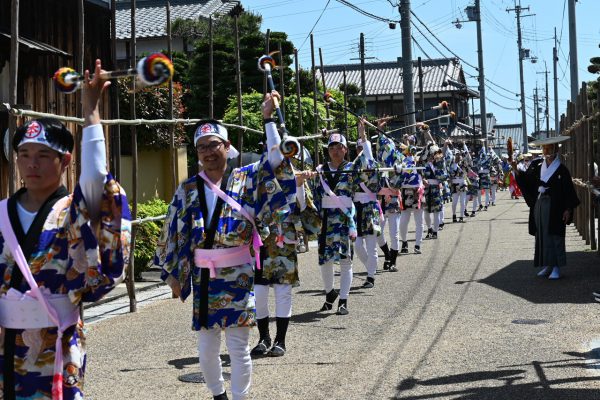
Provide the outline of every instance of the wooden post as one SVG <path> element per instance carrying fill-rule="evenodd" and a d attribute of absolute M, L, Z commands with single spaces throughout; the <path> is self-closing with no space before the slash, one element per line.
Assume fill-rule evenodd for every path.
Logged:
<path fill-rule="evenodd" d="M 296 89 L 297 101 L 298 123 L 299 123 L 298 130 L 298 136 L 303 136 L 303 117 L 301 97 L 300 77 L 299 72 L 298 54 L 298 50 L 294 48 L 294 59 L 295 71 Z M 301 162 L 301 169 L 304 170 L 305 161 L 304 156 L 304 146 L 301 142 L 301 156 L 300 154 Z"/>
<path fill-rule="evenodd" d="M 19 49 L 19 0 L 12 0 L 11 7 L 11 51 L 9 69 L 10 80 L 9 83 L 9 102 L 11 106 L 17 105 L 18 101 L 17 91 L 18 85 Z M 11 151 L 9 155 L 9 170 L 8 183 L 9 195 L 15 194 L 16 189 L 16 184 L 18 176 L 16 169 L 15 153 Z M 8 120 L 9 124 L 9 143 L 12 144 L 14 135 L 17 125 L 17 117 L 9 114 Z"/>
<path fill-rule="evenodd" d="M 421 110 L 420 111 L 421 121 L 425 121 L 425 112 L 424 97 L 423 78 L 422 61 L 421 57 L 418 57 L 418 70 L 419 84 L 420 102 L 420 106 Z"/>
<path fill-rule="evenodd" d="M 138 183 L 138 165 L 137 142 L 137 130 L 135 125 L 130 126 L 131 138 L 132 166 L 132 207 L 131 212 L 132 220 L 137 219 Z M 135 259 L 134 254 L 137 225 L 133 225 L 131 235 L 131 244 L 130 263 L 127 278 L 127 288 L 130 300 L 130 312 L 137 312 L 137 306 L 134 276 L 135 278 Z M 136 8 L 136 0 L 131 0 L 131 28 L 130 51 L 130 68 L 136 68 L 136 26 L 135 22 Z M 136 119 L 136 108 L 135 79 L 132 79 L 132 90 L 130 96 L 130 109 L 131 119 Z"/>
<path fill-rule="evenodd" d="M 265 37 L 265 54 L 269 54 L 270 50 L 270 29 L 267 29 Z M 267 78 L 265 74 L 263 81 L 263 93 L 268 93 L 268 89 Z"/>
<path fill-rule="evenodd" d="M 310 34 L 311 56 L 312 73 L 313 85 L 313 116 L 314 124 L 313 133 L 316 134 L 318 130 L 318 126 L 319 118 L 317 104 L 317 87 L 316 72 L 315 63 L 314 44 L 313 33 Z M 315 155 L 314 160 L 315 166 L 319 165 L 319 158 L 320 150 L 319 145 L 320 141 L 317 139 L 315 139 Z"/>
<path fill-rule="evenodd" d="M 346 72 L 346 67 L 344 67 L 343 70 L 343 75 L 344 95 L 344 109 L 347 109 L 348 105 L 347 79 Z M 345 132 L 347 136 L 348 128 L 348 113 L 344 111 L 344 122 Z"/>
<path fill-rule="evenodd" d="M 112 138 L 110 146 L 112 155 L 112 163 L 111 170 L 118 181 L 121 177 L 121 154 L 120 131 L 120 125 L 116 124 L 111 128 L 112 134 Z M 116 34 L 116 0 L 111 0 L 111 52 L 113 64 L 113 70 L 117 70 Z M 119 97 L 118 82 L 117 78 L 112 80 L 111 101 L 111 110 L 112 118 L 117 119 L 120 117 L 119 106 Z"/>
<path fill-rule="evenodd" d="M 239 28 L 238 23 L 239 15 L 237 12 L 234 16 L 235 46 L 236 68 L 237 99 L 238 105 L 238 115 L 239 125 L 243 127 L 242 92 L 241 84 L 240 55 L 240 51 L 239 32 Z M 243 141 L 243 132 L 239 130 L 238 135 L 238 149 L 239 153 L 238 160 L 238 167 L 242 167 Z"/>
<path fill-rule="evenodd" d="M 174 194 L 178 186 L 177 177 L 177 154 L 175 146 L 175 139 L 174 135 L 175 129 L 175 124 L 170 124 L 169 129 L 171 164 L 172 194 Z M 166 6 L 167 28 L 167 48 L 168 56 L 173 62 L 172 47 L 172 37 L 171 14 L 171 10 L 170 1 L 167 1 Z M 168 119 L 174 119 L 173 104 L 173 89 L 173 79 L 169 79 L 168 107 Z"/>
<path fill-rule="evenodd" d="M 213 37 L 213 21 L 212 14 L 209 18 L 209 116 L 212 120 L 214 117 L 214 60 Z"/>
<path fill-rule="evenodd" d="M 324 69 L 322 53 L 322 49 L 320 47 L 319 49 L 320 69 L 323 87 L 323 91 L 327 94 L 327 88 Z M 326 111 L 327 125 L 327 129 L 330 130 L 331 128 L 330 113 L 329 106 L 326 102 Z M 345 133 L 348 138 L 348 132 L 345 132 Z"/>
<path fill-rule="evenodd" d="M 285 67 L 283 63 L 283 57 L 282 46 L 281 42 L 278 43 L 279 61 L 279 68 L 280 83 L 279 92 L 281 96 L 280 107 L 283 116 L 285 121 L 285 84 L 284 77 L 285 79 L 284 73 Z"/>

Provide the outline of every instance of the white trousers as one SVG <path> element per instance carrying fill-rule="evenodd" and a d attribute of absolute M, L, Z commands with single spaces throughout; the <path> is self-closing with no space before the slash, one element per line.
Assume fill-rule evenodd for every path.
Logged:
<path fill-rule="evenodd" d="M 441 212 L 429 213 L 425 212 L 424 214 L 425 220 L 426 225 L 428 229 L 431 228 L 434 232 L 438 232 L 439 228 L 440 218 Z"/>
<path fill-rule="evenodd" d="M 385 225 L 389 223 L 390 248 L 394 250 L 399 250 L 399 233 L 400 213 L 393 212 L 395 213 L 389 213 L 385 215 L 385 218 L 382 224 L 382 235 L 378 236 L 377 239 L 378 245 L 381 247 L 387 243 L 384 235 L 385 229 Z"/>
<path fill-rule="evenodd" d="M 221 339 L 221 333 L 225 332 L 225 340 L 231 362 L 231 390 L 233 400 L 248 400 L 251 383 L 252 367 L 252 363 L 250 355 L 249 342 L 250 327 L 238 327 L 240 328 L 212 329 L 201 329 L 198 333 L 198 349 L 200 365 L 207 387 L 211 392 L 215 396 L 225 392 L 220 355 Z"/>
<path fill-rule="evenodd" d="M 360 260 L 366 268 L 368 277 L 374 278 L 376 273 L 378 253 L 377 252 L 377 235 L 366 235 L 357 237 L 355 244 L 355 250 Z"/>
<path fill-rule="evenodd" d="M 278 318 L 290 318 L 292 313 L 292 286 L 289 284 L 273 284 L 273 289 L 275 296 L 275 316 Z M 256 309 L 256 318 L 259 319 L 267 318 L 270 316 L 268 302 L 270 285 L 257 285 L 254 286 Z"/>
<path fill-rule="evenodd" d="M 352 268 L 352 261 L 348 258 L 340 260 L 340 290 L 339 294 L 341 299 L 347 299 L 349 295 L 353 275 Z M 321 266 L 321 271 L 325 292 L 328 293 L 333 290 L 334 282 L 334 265 L 333 261 L 329 261 Z"/>
<path fill-rule="evenodd" d="M 460 203 L 460 217 L 463 217 L 464 215 L 465 210 L 466 206 L 466 192 L 462 191 L 455 193 L 452 194 L 452 213 L 454 217 L 455 216 L 457 207 Z"/>
<path fill-rule="evenodd" d="M 415 245 L 419 247 L 422 241 L 423 231 L 423 209 L 408 209 L 402 211 L 400 215 L 400 237 L 403 242 L 407 241 L 408 227 L 411 215 L 414 215 L 416 229 L 415 230 L 416 236 L 416 240 Z"/>
<path fill-rule="evenodd" d="M 496 200 L 496 196 L 498 185 L 496 184 L 492 184 L 490 189 L 491 195 L 491 202 L 495 204 Z"/>
<path fill-rule="evenodd" d="M 473 212 L 477 211 L 479 203 L 480 205 L 481 203 L 480 193 L 478 190 L 479 196 L 477 195 L 472 196 L 472 210 Z"/>

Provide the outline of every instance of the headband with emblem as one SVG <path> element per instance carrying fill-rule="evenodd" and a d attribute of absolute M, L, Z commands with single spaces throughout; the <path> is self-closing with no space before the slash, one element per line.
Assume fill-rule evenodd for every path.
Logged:
<path fill-rule="evenodd" d="M 30 143 L 34 143 L 43 145 L 52 149 L 62 154 L 70 153 L 71 150 L 49 138 L 44 125 L 34 119 L 25 126 L 26 130 L 21 141 L 17 144 L 17 148 L 25 144 Z M 67 132 L 66 134 L 71 134 Z"/>
<path fill-rule="evenodd" d="M 226 142 L 228 141 L 228 132 L 226 128 L 220 124 L 215 121 L 207 121 L 200 124 L 196 130 L 194 134 L 194 146 L 196 146 L 198 141 L 201 137 L 211 136 L 215 136 Z M 227 158 L 231 159 L 239 157 L 239 153 L 232 144 L 230 145 L 229 150 L 227 154 Z"/>

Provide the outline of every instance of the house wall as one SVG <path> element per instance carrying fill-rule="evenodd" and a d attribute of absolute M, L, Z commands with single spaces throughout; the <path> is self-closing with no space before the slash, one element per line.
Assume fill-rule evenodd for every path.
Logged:
<path fill-rule="evenodd" d="M 137 55 L 162 51 L 167 49 L 168 45 L 167 37 L 163 38 L 138 38 L 136 41 L 136 51 Z M 117 61 L 127 60 L 129 56 L 128 42 L 125 40 L 121 40 L 117 42 Z M 183 38 L 172 38 L 172 47 L 173 51 L 183 52 L 184 50 Z"/>
<path fill-rule="evenodd" d="M 142 150 L 138 152 L 138 202 L 142 203 L 150 200 L 154 198 L 160 198 L 169 203 L 174 193 L 172 189 L 172 183 L 171 162 L 169 149 L 160 151 L 148 150 Z M 120 181 L 130 199 L 132 198 L 132 156 L 122 156 L 121 160 L 123 172 Z M 177 185 L 187 178 L 188 174 L 187 167 L 187 158 L 186 147 L 177 148 L 176 178 L 177 180 Z"/>

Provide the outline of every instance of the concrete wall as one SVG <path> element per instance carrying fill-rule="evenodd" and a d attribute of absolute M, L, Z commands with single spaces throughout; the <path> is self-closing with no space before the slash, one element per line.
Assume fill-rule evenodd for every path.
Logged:
<path fill-rule="evenodd" d="M 139 152 L 138 161 L 138 203 L 142 203 L 157 197 L 169 202 L 173 196 L 171 164 L 169 149 L 160 151 L 143 150 Z M 120 182 L 124 187 L 129 199 L 132 199 L 132 156 L 122 156 L 121 160 L 122 166 L 122 175 Z M 177 180 L 177 185 L 188 177 L 186 147 L 177 148 L 176 178 Z"/>

